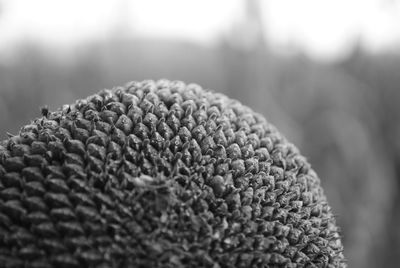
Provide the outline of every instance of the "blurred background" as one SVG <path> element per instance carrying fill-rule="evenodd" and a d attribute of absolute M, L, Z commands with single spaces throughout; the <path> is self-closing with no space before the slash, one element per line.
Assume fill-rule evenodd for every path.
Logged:
<path fill-rule="evenodd" d="M 397 267 L 400 248 L 400 98 L 400 1 L 392 0 L 303 0 L 200 0 L 154 0 L 138 1 L 116 0 L 58 0 L 0 0 L 0 138 L 5 139 L 8 133 L 17 134 L 20 127 L 39 115 L 39 107 L 47 105 L 52 109 L 107 88 L 135 80 L 168 78 L 193 82 L 226 94 L 237 99 L 261 113 L 284 133 L 308 158 L 319 175 L 342 230 L 345 252 L 350 267 Z"/>

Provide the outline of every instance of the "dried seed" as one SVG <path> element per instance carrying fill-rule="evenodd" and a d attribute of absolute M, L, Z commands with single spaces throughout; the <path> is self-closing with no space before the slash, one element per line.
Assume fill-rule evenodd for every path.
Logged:
<path fill-rule="evenodd" d="M 5 248 L 0 244 L 0 257 L 6 266 L 59 267 L 115 267 L 119 266 L 140 267 L 267 267 L 271 266 L 288 267 L 313 266 L 345 267 L 341 244 L 335 221 L 322 190 L 317 176 L 303 156 L 271 125 L 262 117 L 236 101 L 193 84 L 189 85 L 176 81 L 161 80 L 156 82 L 148 80 L 141 82 L 131 82 L 125 86 L 107 90 L 52 112 L 48 108 L 42 109 L 42 117 L 25 126 L 18 135 L 10 135 L 8 140 L 0 142 L 0 237 L 5 238 Z M 1 252 L 6 252 L 7 257 L 2 259 Z"/>

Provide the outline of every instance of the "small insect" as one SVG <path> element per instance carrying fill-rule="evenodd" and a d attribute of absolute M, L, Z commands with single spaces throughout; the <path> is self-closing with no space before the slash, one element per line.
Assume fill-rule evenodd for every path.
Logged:
<path fill-rule="evenodd" d="M 42 116 L 47 117 L 49 113 L 49 109 L 47 105 L 41 108 L 41 112 Z"/>

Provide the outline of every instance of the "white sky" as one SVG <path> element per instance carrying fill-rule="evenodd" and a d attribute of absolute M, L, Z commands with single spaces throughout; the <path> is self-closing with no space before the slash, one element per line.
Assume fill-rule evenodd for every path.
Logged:
<path fill-rule="evenodd" d="M 50 45 L 67 48 L 82 41 L 95 38 L 106 38 L 111 28 L 117 25 L 128 25 L 133 34 L 139 35 L 186 39 L 209 44 L 228 30 L 231 25 L 243 15 L 243 0 L 136 0 L 132 1 L 114 0 L 0 0 L 0 53 L 14 46 L 17 42 L 28 38 Z M 384 49 L 393 45 L 400 40 L 400 2 L 390 0 L 261 0 L 266 34 L 272 46 L 282 50 L 293 45 L 299 46 L 313 56 L 323 58 L 331 58 L 343 53 L 351 41 L 359 39 L 373 50 Z"/>

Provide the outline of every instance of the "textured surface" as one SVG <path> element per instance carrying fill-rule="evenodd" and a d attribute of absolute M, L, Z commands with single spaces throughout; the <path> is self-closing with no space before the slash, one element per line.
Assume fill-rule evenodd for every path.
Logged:
<path fill-rule="evenodd" d="M 334 219 L 315 173 L 293 145 L 262 117 L 241 104 L 222 95 L 203 90 L 199 86 L 165 81 L 132 82 L 123 87 L 104 91 L 54 112 L 43 110 L 43 117 L 22 128 L 19 135 L 12 137 L 0 144 L 0 266 L 13 267 L 95 267 L 345 267 L 340 239 Z"/>

